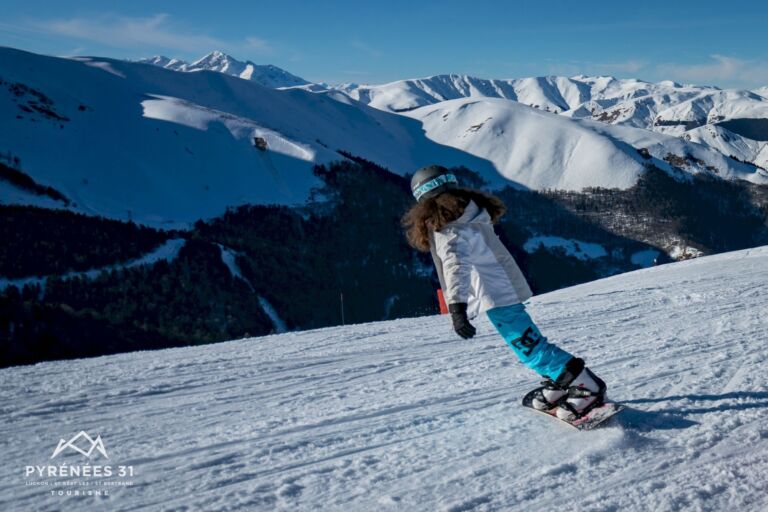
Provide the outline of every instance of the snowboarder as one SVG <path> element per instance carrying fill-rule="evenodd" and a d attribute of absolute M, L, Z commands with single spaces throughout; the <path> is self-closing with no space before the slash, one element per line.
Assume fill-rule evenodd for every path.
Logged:
<path fill-rule="evenodd" d="M 431 252 L 456 334 L 466 339 L 474 337 L 476 329 L 469 321 L 484 312 L 506 342 L 525 365 L 544 377 L 543 387 L 534 397 L 532 404 L 537 410 L 553 412 L 559 419 L 570 422 L 583 416 L 593 408 L 602 404 L 607 390 L 605 383 L 585 366 L 585 362 L 547 341 L 528 314 L 523 303 L 533 295 L 515 261 L 496 235 L 493 226 L 507 209 L 499 198 L 480 191 L 460 187 L 456 176 L 443 166 L 433 165 L 417 170 L 411 181 L 411 190 L 417 202 L 402 218 L 409 243 L 418 250 Z"/>

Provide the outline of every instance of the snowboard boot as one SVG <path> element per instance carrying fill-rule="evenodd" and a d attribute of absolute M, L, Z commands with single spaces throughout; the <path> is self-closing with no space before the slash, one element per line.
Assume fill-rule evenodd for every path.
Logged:
<path fill-rule="evenodd" d="M 566 397 L 560 400 L 556 414 L 557 418 L 569 422 L 582 417 L 594 408 L 603 404 L 607 387 L 605 383 L 588 368 L 584 367 L 579 373 L 567 383 L 560 384 L 567 388 Z"/>
<path fill-rule="evenodd" d="M 531 404 L 534 409 L 541 411 L 550 411 L 559 405 L 560 401 L 564 399 L 568 392 L 567 387 L 560 386 L 554 381 L 550 379 L 547 379 L 541 382 L 542 388 L 538 389 L 534 395 Z"/>
<path fill-rule="evenodd" d="M 545 380 L 541 382 L 543 389 L 538 389 L 532 400 L 532 407 L 541 411 L 551 411 L 567 398 L 569 384 L 584 368 L 584 361 L 579 358 L 572 357 L 565 366 L 560 376 L 555 380 L 545 376 Z"/>

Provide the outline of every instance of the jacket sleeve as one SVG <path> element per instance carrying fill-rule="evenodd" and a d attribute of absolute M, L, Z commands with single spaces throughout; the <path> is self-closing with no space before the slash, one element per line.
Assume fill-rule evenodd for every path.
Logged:
<path fill-rule="evenodd" d="M 446 290 L 446 286 L 445 281 L 443 274 L 443 266 L 442 262 L 440 258 L 437 254 L 435 247 L 434 232 L 430 231 L 429 239 L 430 245 L 430 251 L 436 271 L 441 290 Z"/>
<path fill-rule="evenodd" d="M 456 230 L 448 228 L 434 233 L 435 251 L 442 264 L 443 286 L 443 291 L 447 304 L 464 303 L 468 302 L 471 286 L 470 266 L 465 263 L 468 249 L 468 242 L 462 238 Z"/>

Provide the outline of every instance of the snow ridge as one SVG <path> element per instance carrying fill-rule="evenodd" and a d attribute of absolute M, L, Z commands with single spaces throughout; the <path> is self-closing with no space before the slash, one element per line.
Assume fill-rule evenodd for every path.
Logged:
<path fill-rule="evenodd" d="M 163 68 L 181 72 L 214 71 L 253 81 L 263 86 L 271 88 L 283 88 L 309 85 L 311 83 L 274 65 L 259 65 L 249 61 L 240 61 L 221 51 L 214 51 L 191 63 L 177 59 L 173 59 L 163 56 L 157 56 L 140 59 L 137 62 L 158 66 Z"/>
<path fill-rule="evenodd" d="M 591 119 L 606 123 L 630 126 L 679 137 L 710 146 L 724 154 L 768 168 L 768 123 L 746 132 L 737 128 L 725 129 L 729 120 L 739 119 L 760 120 L 768 118 L 768 87 L 753 91 L 725 90 L 709 86 L 683 85 L 668 81 L 655 83 L 634 79 L 618 79 L 609 76 L 591 77 L 582 75 L 571 77 L 553 76 L 498 80 L 489 80 L 463 75 L 437 75 L 431 77 L 398 81 L 380 85 L 343 84 L 335 88 L 357 100 L 383 110 L 398 112 L 406 112 L 425 106 L 463 98 L 483 99 L 496 98 L 514 101 L 546 111 L 577 119 Z"/>

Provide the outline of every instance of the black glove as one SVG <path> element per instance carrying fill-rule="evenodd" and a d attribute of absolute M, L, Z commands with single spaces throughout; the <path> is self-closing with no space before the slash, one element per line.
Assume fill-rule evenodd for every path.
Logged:
<path fill-rule="evenodd" d="M 467 303 L 456 303 L 449 305 L 449 310 L 455 332 L 460 336 L 465 339 L 471 338 L 475 335 L 476 331 L 475 327 L 470 323 L 467 314 Z"/>

